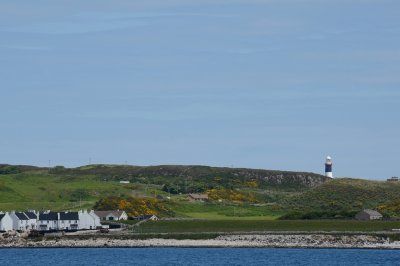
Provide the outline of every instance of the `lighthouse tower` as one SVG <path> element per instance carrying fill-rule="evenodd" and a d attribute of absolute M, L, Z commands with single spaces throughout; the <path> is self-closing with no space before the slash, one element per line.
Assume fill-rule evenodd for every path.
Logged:
<path fill-rule="evenodd" d="M 327 156 L 325 164 L 325 176 L 328 177 L 333 178 L 332 167 L 332 158 L 329 156 Z"/>

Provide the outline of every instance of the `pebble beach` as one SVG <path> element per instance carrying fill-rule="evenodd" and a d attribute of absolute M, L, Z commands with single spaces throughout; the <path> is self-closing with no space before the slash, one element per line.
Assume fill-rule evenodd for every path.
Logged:
<path fill-rule="evenodd" d="M 31 240 L 18 237 L 0 238 L 0 248 L 26 248 L 30 247 L 39 248 L 66 248 L 64 247 L 79 248 L 94 247 L 98 248 L 102 247 L 106 248 L 125 247 L 210 247 L 253 248 L 265 248 L 269 247 L 274 248 L 361 248 L 384 249 L 400 249 L 400 241 L 391 241 L 385 237 L 366 235 L 338 235 L 316 234 L 298 234 L 294 235 L 286 234 L 273 234 L 263 235 L 259 234 L 239 235 L 223 235 L 213 239 L 201 240 L 197 240 L 185 239 L 181 240 L 171 239 L 158 239 L 160 238 L 142 240 L 134 239 L 112 239 L 105 237 L 95 237 L 87 239 L 46 238 L 39 240 Z"/>

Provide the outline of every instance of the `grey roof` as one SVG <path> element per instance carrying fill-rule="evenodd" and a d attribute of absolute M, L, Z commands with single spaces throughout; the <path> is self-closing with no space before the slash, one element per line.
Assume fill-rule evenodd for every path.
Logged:
<path fill-rule="evenodd" d="M 58 213 L 54 212 L 48 212 L 46 213 L 40 213 L 39 216 L 39 220 L 58 220 Z"/>
<path fill-rule="evenodd" d="M 60 212 L 60 220 L 79 220 L 79 217 L 78 212 Z"/>
<path fill-rule="evenodd" d="M 111 214 L 114 216 L 119 217 L 124 213 L 124 211 L 116 210 L 111 210 L 109 211 L 94 211 L 95 214 L 100 218 L 104 218 Z"/>
<path fill-rule="evenodd" d="M 208 195 L 207 194 L 203 194 L 191 193 L 193 194 L 189 194 L 189 198 L 190 197 L 194 199 L 208 199 Z"/>
<path fill-rule="evenodd" d="M 35 213 L 31 212 L 25 212 L 25 215 L 30 219 L 37 219 L 37 215 Z"/>
<path fill-rule="evenodd" d="M 18 218 L 20 220 L 29 220 L 29 218 L 22 212 L 15 212 L 15 214 Z"/>
<path fill-rule="evenodd" d="M 366 209 L 362 211 L 372 216 L 382 216 L 382 214 L 374 210 L 369 209 Z"/>

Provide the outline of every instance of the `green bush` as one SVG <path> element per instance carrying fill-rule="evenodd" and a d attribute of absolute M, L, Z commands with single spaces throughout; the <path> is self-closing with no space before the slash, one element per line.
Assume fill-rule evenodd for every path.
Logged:
<path fill-rule="evenodd" d="M 6 175 L 9 174 L 16 174 L 20 172 L 18 168 L 15 166 L 7 165 L 3 165 L 5 166 L 0 166 L 0 174 Z"/>

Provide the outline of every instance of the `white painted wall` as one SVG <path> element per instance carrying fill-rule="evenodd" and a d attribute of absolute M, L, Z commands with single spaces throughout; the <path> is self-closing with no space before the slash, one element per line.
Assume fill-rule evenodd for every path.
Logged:
<path fill-rule="evenodd" d="M 93 217 L 95 226 L 98 227 L 102 226 L 101 225 L 101 222 L 99 216 L 96 215 L 94 211 L 95 210 L 91 210 L 89 213 L 89 215 Z"/>
<path fill-rule="evenodd" d="M 109 221 L 110 220 L 118 221 L 119 220 L 127 220 L 128 218 L 128 217 L 125 211 L 122 212 L 121 215 L 115 215 L 111 210 L 109 214 L 105 216 L 105 220 Z"/>
<path fill-rule="evenodd" d="M 18 230 L 25 231 L 29 228 L 28 224 L 28 220 L 20 220 L 15 214 L 15 212 L 11 212 L 10 216 L 13 222 L 13 230 Z"/>
<path fill-rule="evenodd" d="M 46 220 L 40 220 L 38 223 L 38 230 L 58 230 L 58 221 Z M 42 227 L 39 225 L 44 225 L 47 227 Z"/>
<path fill-rule="evenodd" d="M 28 229 L 35 229 L 36 231 L 37 227 L 37 219 L 29 219 L 27 223 Z"/>
<path fill-rule="evenodd" d="M 154 215 L 150 217 L 149 220 L 154 221 L 158 221 L 158 217 Z"/>
<path fill-rule="evenodd" d="M 327 172 L 325 173 L 326 177 L 333 178 L 333 173 L 331 172 Z"/>
<path fill-rule="evenodd" d="M 0 221 L 0 231 L 9 231 L 13 230 L 13 220 L 9 214 L 10 213 L 6 212 L 4 217 Z"/>
<path fill-rule="evenodd" d="M 106 220 L 119 220 L 119 217 L 114 215 L 115 214 L 110 213 L 106 216 Z"/>
<path fill-rule="evenodd" d="M 79 220 L 59 220 L 58 223 L 58 229 L 60 230 L 64 230 L 79 229 Z M 78 225 L 78 226 L 76 229 L 75 226 Z"/>
<path fill-rule="evenodd" d="M 49 230 L 50 228 L 53 229 L 51 230 L 58 229 L 57 227 L 57 223 L 56 221 L 42 220 L 38 220 L 37 227 L 38 230 L 43 230 L 41 231 Z"/>
<path fill-rule="evenodd" d="M 128 216 L 126 212 L 124 211 L 119 218 L 119 220 L 128 220 Z"/>
<path fill-rule="evenodd" d="M 100 222 L 100 218 L 95 214 L 93 210 L 89 212 L 86 211 L 88 210 L 82 210 L 78 212 L 79 216 L 79 229 L 81 230 L 85 230 L 95 229 L 99 226 L 101 226 Z"/>

